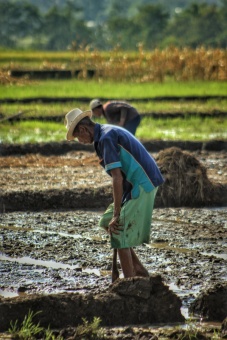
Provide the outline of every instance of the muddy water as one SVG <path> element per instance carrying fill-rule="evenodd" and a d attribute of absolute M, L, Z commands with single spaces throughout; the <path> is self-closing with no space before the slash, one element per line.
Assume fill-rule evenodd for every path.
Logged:
<path fill-rule="evenodd" d="M 110 282 L 112 252 L 109 245 L 109 236 L 97 226 L 102 211 L 44 211 L 46 212 L 6 213 L 0 215 L 0 295 L 4 297 L 13 297 L 18 295 L 35 293 L 48 294 L 59 292 L 76 292 L 85 293 L 92 292 L 96 293 L 108 289 Z M 189 304 L 193 301 L 202 289 L 206 288 L 212 283 L 222 282 L 227 280 L 226 264 L 227 260 L 227 208 L 221 209 L 188 209 L 181 208 L 177 209 L 154 209 L 151 243 L 137 248 L 137 252 L 142 261 L 151 273 L 160 273 L 164 281 L 181 299 L 183 303 L 182 312 L 186 317 Z"/>

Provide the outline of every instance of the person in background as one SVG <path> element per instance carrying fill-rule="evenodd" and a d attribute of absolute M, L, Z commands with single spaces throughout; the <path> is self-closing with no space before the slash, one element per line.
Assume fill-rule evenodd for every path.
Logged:
<path fill-rule="evenodd" d="M 111 246 L 114 250 L 114 257 L 117 252 L 119 257 L 122 271 L 125 278 L 136 276 L 141 276 L 146 277 L 150 275 L 147 270 L 140 261 L 133 248 L 144 243 L 149 243 L 151 226 L 152 214 L 156 193 L 158 188 L 164 181 L 161 173 L 155 161 L 139 140 L 125 129 L 113 125 L 96 123 L 91 119 L 92 115 L 91 111 L 82 111 L 77 108 L 67 113 L 65 117 L 65 123 L 67 131 L 66 140 L 72 140 L 76 139 L 83 144 L 93 144 L 101 165 L 112 179 L 113 202 L 109 206 L 100 219 L 99 226 L 103 228 L 109 233 L 110 237 Z M 118 278 L 118 272 L 113 272 L 114 265 L 112 268 L 112 283 Z"/>
<path fill-rule="evenodd" d="M 135 135 L 137 127 L 139 126 L 141 120 L 141 116 L 135 108 L 127 103 L 122 101 L 109 101 L 104 104 L 103 105 L 99 99 L 93 99 L 90 103 L 90 108 L 95 118 L 104 116 L 109 124 L 117 125 L 123 127 L 129 131 L 134 135 Z"/>

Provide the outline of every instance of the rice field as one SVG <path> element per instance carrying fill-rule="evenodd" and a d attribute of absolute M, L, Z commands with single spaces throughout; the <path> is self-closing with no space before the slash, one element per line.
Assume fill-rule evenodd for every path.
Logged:
<path fill-rule="evenodd" d="M 227 139 L 227 121 L 224 115 L 227 111 L 227 50 L 206 50 L 200 47 L 198 50 L 170 48 L 164 50 L 144 51 L 141 47 L 138 52 L 123 52 L 116 49 L 109 52 L 91 51 L 43 52 L 1 51 L 0 56 L 0 116 L 0 141 L 10 143 L 60 141 L 65 139 L 65 128 L 63 124 L 63 117 L 70 110 L 76 106 L 86 111 L 89 107 L 89 100 L 95 98 L 127 100 L 139 110 L 144 117 L 137 132 L 137 137 L 143 139 L 188 140 L 194 140 Z M 28 77 L 20 78 L 13 78 L 9 72 L 15 68 L 22 69 L 67 69 L 74 70 L 79 67 L 82 71 L 77 78 L 62 80 L 33 80 Z M 9 122 L 3 118 L 20 113 L 24 121 Z M 93 79 L 87 79 L 85 71 L 89 68 L 96 70 Z M 46 116 L 60 116 L 59 121 L 44 122 Z M 51 103 L 42 103 L 37 100 L 43 97 L 53 98 Z M 163 118 L 156 118 L 146 115 L 150 113 L 163 113 Z M 25 104 L 18 101 L 27 98 L 34 98 L 34 102 Z M 185 101 L 183 98 L 189 96 L 198 96 L 197 100 Z M 54 98 L 69 98 L 63 103 L 54 101 Z M 4 99 L 13 99 L 19 102 L 11 103 L 4 103 Z M 182 97 L 182 100 L 167 100 L 173 96 Z M 198 98 L 210 95 L 211 99 L 201 100 Z M 173 114 L 171 119 L 166 119 L 165 113 Z M 210 117 L 200 117 L 201 113 L 210 114 Z M 166 100 L 154 100 L 158 97 L 166 97 Z M 211 115 L 215 113 L 222 113 L 221 117 Z M 174 117 L 175 113 L 180 113 L 182 117 Z M 215 96 L 222 96 L 223 98 L 212 98 Z M 105 123 L 104 119 L 99 121 Z"/>

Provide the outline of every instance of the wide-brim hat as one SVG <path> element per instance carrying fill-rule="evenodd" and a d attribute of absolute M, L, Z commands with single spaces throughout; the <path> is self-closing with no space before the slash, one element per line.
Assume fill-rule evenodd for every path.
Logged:
<path fill-rule="evenodd" d="M 91 119 L 92 113 L 91 111 L 81 111 L 80 109 L 76 108 L 72 110 L 65 115 L 65 125 L 67 130 L 66 139 L 68 140 L 72 140 L 76 137 L 73 137 L 73 132 L 76 126 L 82 119 L 86 117 L 90 117 Z"/>
<path fill-rule="evenodd" d="M 102 104 L 100 100 L 98 99 L 93 99 L 90 103 L 90 109 L 93 110 L 98 107 L 101 106 L 102 106 Z"/>

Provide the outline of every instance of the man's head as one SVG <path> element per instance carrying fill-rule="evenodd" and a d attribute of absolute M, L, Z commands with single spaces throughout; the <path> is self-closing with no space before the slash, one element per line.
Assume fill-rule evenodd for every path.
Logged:
<path fill-rule="evenodd" d="M 91 144 L 93 141 L 93 129 L 95 124 L 90 119 L 92 115 L 91 111 L 84 111 L 84 112 L 77 108 L 76 108 L 67 113 L 65 117 L 65 125 L 67 130 L 66 139 L 68 140 L 72 140 L 76 138 L 78 139 L 80 143 L 88 144 L 87 143 Z"/>
<path fill-rule="evenodd" d="M 93 99 L 90 103 L 90 108 L 92 112 L 92 114 L 96 117 L 101 117 L 103 113 L 103 107 L 101 101 L 98 99 Z"/>

